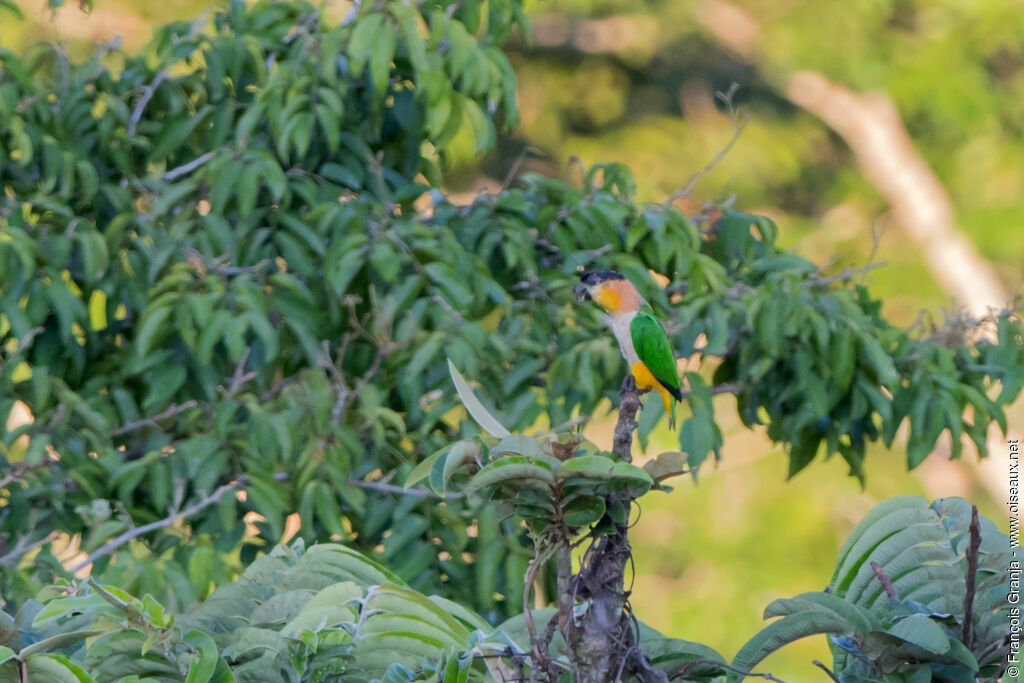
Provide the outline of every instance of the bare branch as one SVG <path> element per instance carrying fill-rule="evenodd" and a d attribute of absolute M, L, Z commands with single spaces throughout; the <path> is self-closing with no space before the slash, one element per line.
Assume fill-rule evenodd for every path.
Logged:
<path fill-rule="evenodd" d="M 156 90 L 159 86 L 168 76 L 168 69 L 165 69 L 158 73 L 150 85 L 145 88 L 142 95 L 131 116 L 127 129 L 127 133 L 128 137 L 133 137 L 136 132 L 137 126 L 146 107 L 154 95 Z"/>
<path fill-rule="evenodd" d="M 840 273 L 830 276 L 806 280 L 805 285 L 812 287 L 823 287 L 836 282 L 851 280 L 860 275 L 870 271 L 887 265 L 886 261 L 877 261 L 859 268 L 852 269 L 846 268 Z"/>
<path fill-rule="evenodd" d="M 242 487 L 241 481 L 237 480 L 222 486 L 185 509 L 177 511 L 167 517 L 142 526 L 132 528 L 107 542 L 69 571 L 76 573 L 100 558 L 109 554 L 126 543 L 140 536 L 155 530 L 169 526 L 179 521 L 189 517 L 218 502 L 224 494 Z"/>
<path fill-rule="evenodd" d="M 769 673 L 749 672 L 715 660 L 704 659 L 690 660 L 679 672 L 672 677 L 672 679 L 690 670 L 690 668 L 699 665 L 709 665 L 718 667 L 725 670 L 740 674 L 747 677 L 755 677 L 780 683 L 787 683 Z"/>
<path fill-rule="evenodd" d="M 884 569 L 879 563 L 872 561 L 870 564 L 878 580 L 888 597 L 892 599 L 898 599 L 898 595 L 891 580 L 887 575 Z"/>
<path fill-rule="evenodd" d="M 641 406 L 640 398 L 641 392 L 637 387 L 632 375 L 627 375 L 624 380 L 620 391 L 621 399 L 618 417 L 614 432 L 613 451 L 620 459 L 626 462 L 632 462 L 632 436 L 637 427 L 637 414 Z"/>
<path fill-rule="evenodd" d="M 112 437 L 119 437 L 147 426 L 155 428 L 159 428 L 158 421 L 176 416 L 200 405 L 197 400 L 190 400 L 180 404 L 173 405 L 160 413 L 128 423 L 110 433 Z"/>
<path fill-rule="evenodd" d="M 530 669 L 535 670 L 538 666 L 542 667 L 548 660 L 547 653 L 541 651 L 530 603 L 530 592 L 537 578 L 539 572 L 555 550 L 556 546 L 552 545 L 540 550 L 530 563 L 524 581 L 524 587 L 522 599 L 524 619 L 530 637 L 531 649 L 536 665 Z"/>
<path fill-rule="evenodd" d="M 26 349 L 31 343 L 34 338 L 45 331 L 45 327 L 39 326 L 33 328 L 24 334 L 20 339 L 14 353 L 16 354 Z"/>
<path fill-rule="evenodd" d="M 973 649 L 973 606 L 979 557 L 981 538 L 979 517 L 977 507 L 972 504 L 970 525 L 969 527 L 970 539 L 967 554 L 966 590 L 964 602 L 964 611 L 962 637 L 962 641 L 969 649 Z"/>
<path fill-rule="evenodd" d="M 50 467 L 55 461 L 49 460 L 37 463 L 32 463 L 16 462 L 11 464 L 8 471 L 0 480 L 0 489 L 2 489 L 10 484 L 20 480 L 24 476 L 36 470 Z"/>
<path fill-rule="evenodd" d="M 811 660 L 813 664 L 824 671 L 829 677 L 832 681 L 839 683 L 839 680 L 833 672 L 824 664 L 820 661 L 815 659 L 816 660 Z"/>
<path fill-rule="evenodd" d="M 433 498 L 445 500 L 462 498 L 467 495 L 463 492 L 455 492 L 442 495 L 426 489 L 416 488 L 405 488 L 400 486 L 378 481 L 369 481 L 353 478 L 349 478 L 347 483 L 353 486 L 360 488 L 416 497 L 423 498 Z"/>
<path fill-rule="evenodd" d="M 27 535 L 19 537 L 18 541 L 12 550 L 0 557 L 0 566 L 12 566 L 17 564 L 21 557 L 35 549 L 53 541 L 58 532 L 52 532 L 30 543 L 26 543 Z"/>
<path fill-rule="evenodd" d="M 682 188 L 668 197 L 663 204 L 666 208 L 672 205 L 677 200 L 688 198 L 697 184 L 704 178 L 722 161 L 739 139 L 750 120 L 749 114 L 737 111 L 733 105 L 733 98 L 740 85 L 734 82 L 726 92 L 717 92 L 716 96 L 726 104 L 733 127 L 733 134 L 725 146 L 698 172 L 692 176 Z"/>
<path fill-rule="evenodd" d="M 203 154 L 189 162 L 166 172 L 163 177 L 164 180 L 169 182 L 174 180 L 181 176 L 185 175 L 209 162 L 224 150 L 219 149 L 217 150 L 211 150 Z"/>
<path fill-rule="evenodd" d="M 258 373 L 252 372 L 245 373 L 244 369 L 251 352 L 250 347 L 246 346 L 236 365 L 232 378 L 231 383 L 227 389 L 220 388 L 224 398 L 231 398 L 236 395 L 247 382 L 258 376 Z"/>

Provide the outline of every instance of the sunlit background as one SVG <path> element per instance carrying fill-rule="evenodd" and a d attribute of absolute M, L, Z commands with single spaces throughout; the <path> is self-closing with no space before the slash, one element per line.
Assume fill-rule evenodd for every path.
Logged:
<path fill-rule="evenodd" d="M 979 315 L 1021 293 L 1024 240 L 1024 2 L 943 0 L 695 0 L 691 2 L 620 0 L 547 0 L 527 3 L 533 30 L 532 44 L 517 38 L 509 48 L 520 82 L 521 123 L 488 159 L 461 158 L 449 174 L 450 192 L 457 195 L 498 187 L 516 170 L 574 177 L 582 164 L 621 160 L 637 172 L 640 199 L 660 202 L 682 188 L 742 131 L 723 159 L 679 203 L 696 211 L 709 201 L 725 201 L 772 216 L 780 225 L 780 239 L 823 266 L 854 268 L 885 261 L 863 276 L 896 324 L 917 325 L 922 333 L 958 305 Z M 969 445 L 963 462 L 946 461 L 947 444 L 914 473 L 907 473 L 900 438 L 891 452 L 878 446 L 868 455 L 868 485 L 863 491 L 840 460 L 818 463 L 786 483 L 785 457 L 761 435 L 744 429 L 733 416 L 732 397 L 721 397 L 717 406 L 726 438 L 723 462 L 695 483 L 683 481 L 672 494 L 647 496 L 634 533 L 636 572 L 632 601 L 637 616 L 669 635 L 706 642 L 729 658 L 760 627 L 763 608 L 775 598 L 823 588 L 829 582 L 837 549 L 850 528 L 879 500 L 896 494 L 965 495 L 1005 530 L 1006 449 L 1001 434 L 991 435 L 992 458 L 979 466 Z M 93 14 L 80 13 L 74 2 L 54 15 L 43 0 L 27 0 L 25 21 L 0 19 L 0 45 L 18 51 L 38 40 L 66 41 L 70 52 L 84 54 L 120 35 L 120 48 L 130 52 L 148 39 L 151 25 L 196 17 L 215 3 L 198 0 L 97 0 Z M 792 682 L 823 679 L 811 659 L 830 660 L 823 637 L 785 649 L 760 667 Z M 600 443 L 611 441 L 611 423 L 591 424 L 588 435 Z M 1011 432 L 1020 432 L 1024 416 L 1020 404 L 1009 413 Z M 731 113 L 722 96 L 737 83 Z M 343 17 L 346 3 L 329 2 L 330 11 Z M 660 444 L 671 449 L 674 439 L 664 432 Z"/>

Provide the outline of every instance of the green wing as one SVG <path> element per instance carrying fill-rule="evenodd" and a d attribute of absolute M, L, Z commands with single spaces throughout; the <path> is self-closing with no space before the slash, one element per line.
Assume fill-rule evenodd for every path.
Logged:
<path fill-rule="evenodd" d="M 677 400 L 681 400 L 680 380 L 673 352 L 667 334 L 659 321 L 650 313 L 642 310 L 632 320 L 630 329 L 633 345 L 638 357 L 648 368 L 654 376 Z"/>

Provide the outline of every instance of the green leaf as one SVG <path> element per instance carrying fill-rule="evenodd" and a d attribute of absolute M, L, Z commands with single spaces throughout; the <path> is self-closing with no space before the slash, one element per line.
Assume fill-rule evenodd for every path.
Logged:
<path fill-rule="evenodd" d="M 403 485 L 407 489 L 422 481 L 428 477 L 432 467 L 451 447 L 445 446 L 417 464 L 407 477 Z"/>
<path fill-rule="evenodd" d="M 765 609 L 764 618 L 766 619 L 804 612 L 817 611 L 834 614 L 848 622 L 852 630 L 863 633 L 873 629 L 868 613 L 835 594 L 820 592 L 807 592 L 792 598 L 775 600 Z"/>
<path fill-rule="evenodd" d="M 534 458 L 523 456 L 507 456 L 488 465 L 479 471 L 470 481 L 465 490 L 467 494 L 473 493 L 485 486 L 509 484 L 515 483 L 521 486 L 531 486 L 535 487 L 534 482 L 546 488 L 555 482 L 555 477 L 550 465 L 543 461 Z"/>
<path fill-rule="evenodd" d="M 886 631 L 888 633 L 936 654 L 943 654 L 949 651 L 949 641 L 942 628 L 925 615 L 913 615 L 902 620 Z"/>
<path fill-rule="evenodd" d="M 262 168 L 257 164 L 249 164 L 243 168 L 236 189 L 236 204 L 239 215 L 244 217 L 253 213 L 261 183 Z"/>
<path fill-rule="evenodd" d="M 184 642 L 197 652 L 188 669 L 185 683 L 207 683 L 211 678 L 217 665 L 218 653 L 218 648 L 211 637 L 199 631 L 193 630 L 185 635 Z"/>
<path fill-rule="evenodd" d="M 563 522 L 570 527 L 583 527 L 596 523 L 604 516 L 606 507 L 604 499 L 596 496 L 588 496 L 575 499 L 564 508 Z"/>
<path fill-rule="evenodd" d="M 354 77 L 360 78 L 375 46 L 379 30 L 383 28 L 384 17 L 383 13 L 371 13 L 359 18 L 356 22 L 349 40 L 347 52 L 350 70 Z"/>
<path fill-rule="evenodd" d="M 559 480 L 577 476 L 608 480 L 616 477 L 613 473 L 617 462 L 606 456 L 596 455 L 582 455 L 565 461 L 560 467 L 557 474 Z"/>
<path fill-rule="evenodd" d="M 379 97 L 387 93 L 392 61 L 396 45 L 396 35 L 394 29 L 387 25 L 382 25 L 377 28 L 373 46 L 369 59 L 370 78 L 375 91 Z"/>
<path fill-rule="evenodd" d="M 448 368 L 460 399 L 469 413 L 481 428 L 494 437 L 502 438 L 512 435 L 509 431 L 497 421 L 476 397 L 468 383 L 455 366 L 448 358 Z"/>
<path fill-rule="evenodd" d="M 792 614 L 779 619 L 763 629 L 746 643 L 737 654 L 732 663 L 733 667 L 746 671 L 753 671 L 757 664 L 784 645 L 811 635 L 827 633 L 844 634 L 853 632 L 852 625 L 845 619 L 833 613 L 817 611 L 807 611 Z M 732 673 L 728 676 L 730 681 L 739 680 L 738 674 Z"/>
<path fill-rule="evenodd" d="M 95 679 L 86 672 L 81 666 L 65 656 L 58 654 L 36 654 L 25 658 L 26 666 L 27 680 L 40 683 L 95 683 Z"/>
<path fill-rule="evenodd" d="M 0 0 L 0 10 L 5 10 L 13 14 L 17 19 L 21 20 L 25 19 L 23 14 L 14 0 Z"/>

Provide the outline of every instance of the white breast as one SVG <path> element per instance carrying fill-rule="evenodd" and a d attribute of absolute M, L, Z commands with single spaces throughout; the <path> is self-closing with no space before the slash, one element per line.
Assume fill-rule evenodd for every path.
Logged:
<path fill-rule="evenodd" d="M 618 342 L 623 356 L 631 366 L 640 361 L 633 344 L 630 328 L 631 323 L 636 314 L 636 311 L 605 316 L 605 322 L 612 331 Z"/>

